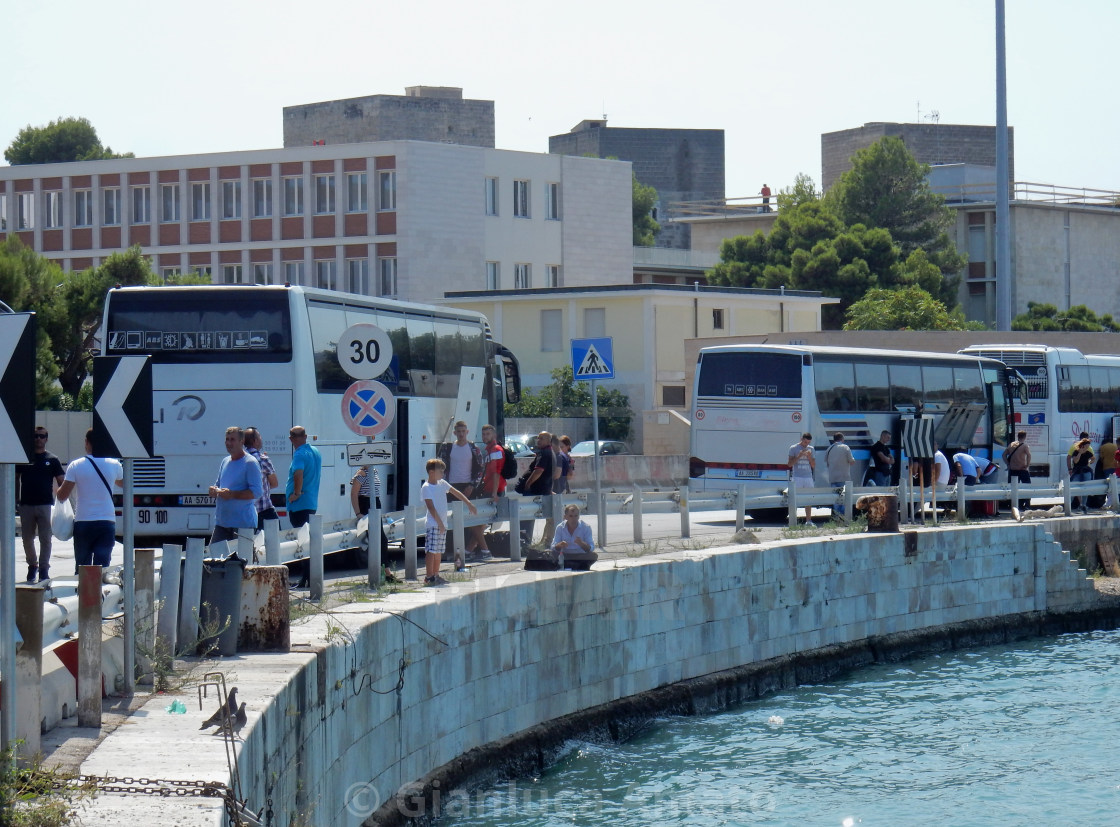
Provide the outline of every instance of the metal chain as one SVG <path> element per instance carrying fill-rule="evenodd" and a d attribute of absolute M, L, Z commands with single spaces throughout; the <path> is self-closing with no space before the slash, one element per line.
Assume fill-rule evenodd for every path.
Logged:
<path fill-rule="evenodd" d="M 80 775 L 65 784 L 61 782 L 56 783 L 56 787 L 91 784 L 102 792 L 155 795 L 160 796 L 226 797 L 230 795 L 229 787 L 224 782 L 196 780 L 178 780 L 104 776 L 96 775 Z"/>

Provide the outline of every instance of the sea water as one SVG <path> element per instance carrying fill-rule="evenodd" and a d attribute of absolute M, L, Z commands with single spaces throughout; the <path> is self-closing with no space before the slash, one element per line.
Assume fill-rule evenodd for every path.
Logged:
<path fill-rule="evenodd" d="M 572 743 L 564 758 L 540 777 L 516 779 L 492 788 L 444 795 L 441 827 L 506 827 L 700 825 L 1089 825 L 1120 824 L 1120 631 L 1058 636 L 863 668 L 833 683 L 791 689 L 716 715 L 661 719 L 625 744 Z"/>

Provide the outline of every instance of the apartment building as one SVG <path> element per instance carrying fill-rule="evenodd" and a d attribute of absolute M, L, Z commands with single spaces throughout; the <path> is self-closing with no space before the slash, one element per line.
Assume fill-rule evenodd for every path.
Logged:
<path fill-rule="evenodd" d="M 520 289 L 615 283 L 632 275 L 630 163 L 429 142 L 402 140 L 160 157 L 0 167 L 0 232 L 17 235 L 29 246 L 71 271 L 97 264 L 113 252 L 138 244 L 160 274 L 199 271 L 218 283 L 289 283 L 418 301 L 430 300 L 448 289 Z"/>

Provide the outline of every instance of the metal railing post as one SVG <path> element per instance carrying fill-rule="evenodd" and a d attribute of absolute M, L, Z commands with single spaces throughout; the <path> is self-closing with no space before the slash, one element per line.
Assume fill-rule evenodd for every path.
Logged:
<path fill-rule="evenodd" d="M 596 507 L 598 512 L 597 527 L 597 540 L 600 548 L 605 548 L 607 541 L 607 515 L 606 510 L 607 497 L 606 492 L 598 492 Z"/>
<path fill-rule="evenodd" d="M 1108 498 L 1109 506 L 1113 512 L 1120 513 L 1120 502 L 1118 502 L 1118 480 L 1115 474 L 1108 475 Z"/>
<path fill-rule="evenodd" d="M 1064 516 L 1069 517 L 1072 513 L 1072 506 L 1071 483 L 1065 479 L 1059 480 L 1059 489 L 1063 498 Z"/>
<path fill-rule="evenodd" d="M 690 518 L 688 494 L 689 490 L 687 485 L 680 487 L 678 491 L 678 501 L 681 520 L 681 535 L 682 539 L 686 539 L 690 538 Z"/>
<path fill-rule="evenodd" d="M 323 551 L 322 514 L 311 514 L 309 520 L 309 592 L 309 599 L 313 601 L 321 600 L 323 595 L 324 568 Z"/>
<path fill-rule="evenodd" d="M 842 495 L 844 507 L 843 521 L 850 524 L 853 518 L 854 496 L 852 483 L 848 482 L 843 486 Z"/>
<path fill-rule="evenodd" d="M 1019 490 L 1019 479 L 1017 474 L 1012 473 L 1009 482 L 1010 486 L 1011 502 L 1012 508 L 1018 511 L 1020 503 Z"/>
<path fill-rule="evenodd" d="M 515 493 L 511 493 L 506 496 L 508 507 L 510 561 L 515 563 L 522 562 L 521 549 L 521 540 L 519 514 L 521 502 L 521 497 Z"/>
<path fill-rule="evenodd" d="M 416 506 L 410 504 L 405 506 L 402 526 L 405 551 L 405 580 L 417 580 L 417 557 L 416 516 Z"/>
<path fill-rule="evenodd" d="M 956 484 L 957 518 L 958 522 L 964 522 L 967 518 L 967 509 L 965 495 L 965 486 L 963 478 L 958 477 Z"/>
<path fill-rule="evenodd" d="M 791 479 L 788 489 L 787 499 L 788 505 L 788 526 L 793 529 L 797 524 L 797 500 L 796 487 Z"/>
<path fill-rule="evenodd" d="M 464 504 L 456 498 L 451 504 L 452 552 L 453 567 L 458 569 L 460 561 L 464 567 L 466 563 L 466 547 L 464 513 Z"/>
<path fill-rule="evenodd" d="M 633 530 L 633 543 L 643 543 L 643 537 L 642 492 L 639 486 L 635 486 L 633 491 L 632 500 Z"/>
<path fill-rule="evenodd" d="M 745 525 L 746 497 L 746 486 L 741 483 L 738 487 L 736 499 L 736 532 L 742 531 Z"/>
<path fill-rule="evenodd" d="M 377 504 L 377 497 L 371 497 L 370 509 L 367 515 L 367 568 L 368 588 L 373 589 L 379 588 L 382 574 L 381 511 Z"/>

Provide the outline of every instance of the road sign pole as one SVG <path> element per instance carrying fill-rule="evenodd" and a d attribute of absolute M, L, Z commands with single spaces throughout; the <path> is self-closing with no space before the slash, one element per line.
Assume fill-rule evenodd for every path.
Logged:
<path fill-rule="evenodd" d="M 124 565 L 122 584 L 124 594 L 123 663 L 125 694 L 132 694 L 135 687 L 135 670 L 136 646 L 135 624 L 136 620 L 135 607 L 135 560 L 134 537 L 133 478 L 133 458 L 123 458 L 123 498 L 122 502 Z"/>
<path fill-rule="evenodd" d="M 0 466 L 0 569 L 0 626 L 3 636 L 0 663 L 0 707 L 0 750 L 9 750 L 14 744 L 16 725 L 16 713 L 15 704 L 16 690 L 15 671 L 17 639 L 15 620 L 15 527 L 12 505 L 15 501 L 14 465 L 3 462 Z"/>
<path fill-rule="evenodd" d="M 601 476 L 600 465 L 601 461 L 599 445 L 599 424 L 597 398 L 597 381 L 593 378 L 590 382 L 591 387 L 594 453 L 593 461 L 595 502 L 598 513 L 597 525 L 598 543 L 601 548 L 606 546 L 606 513 L 601 507 Z"/>

